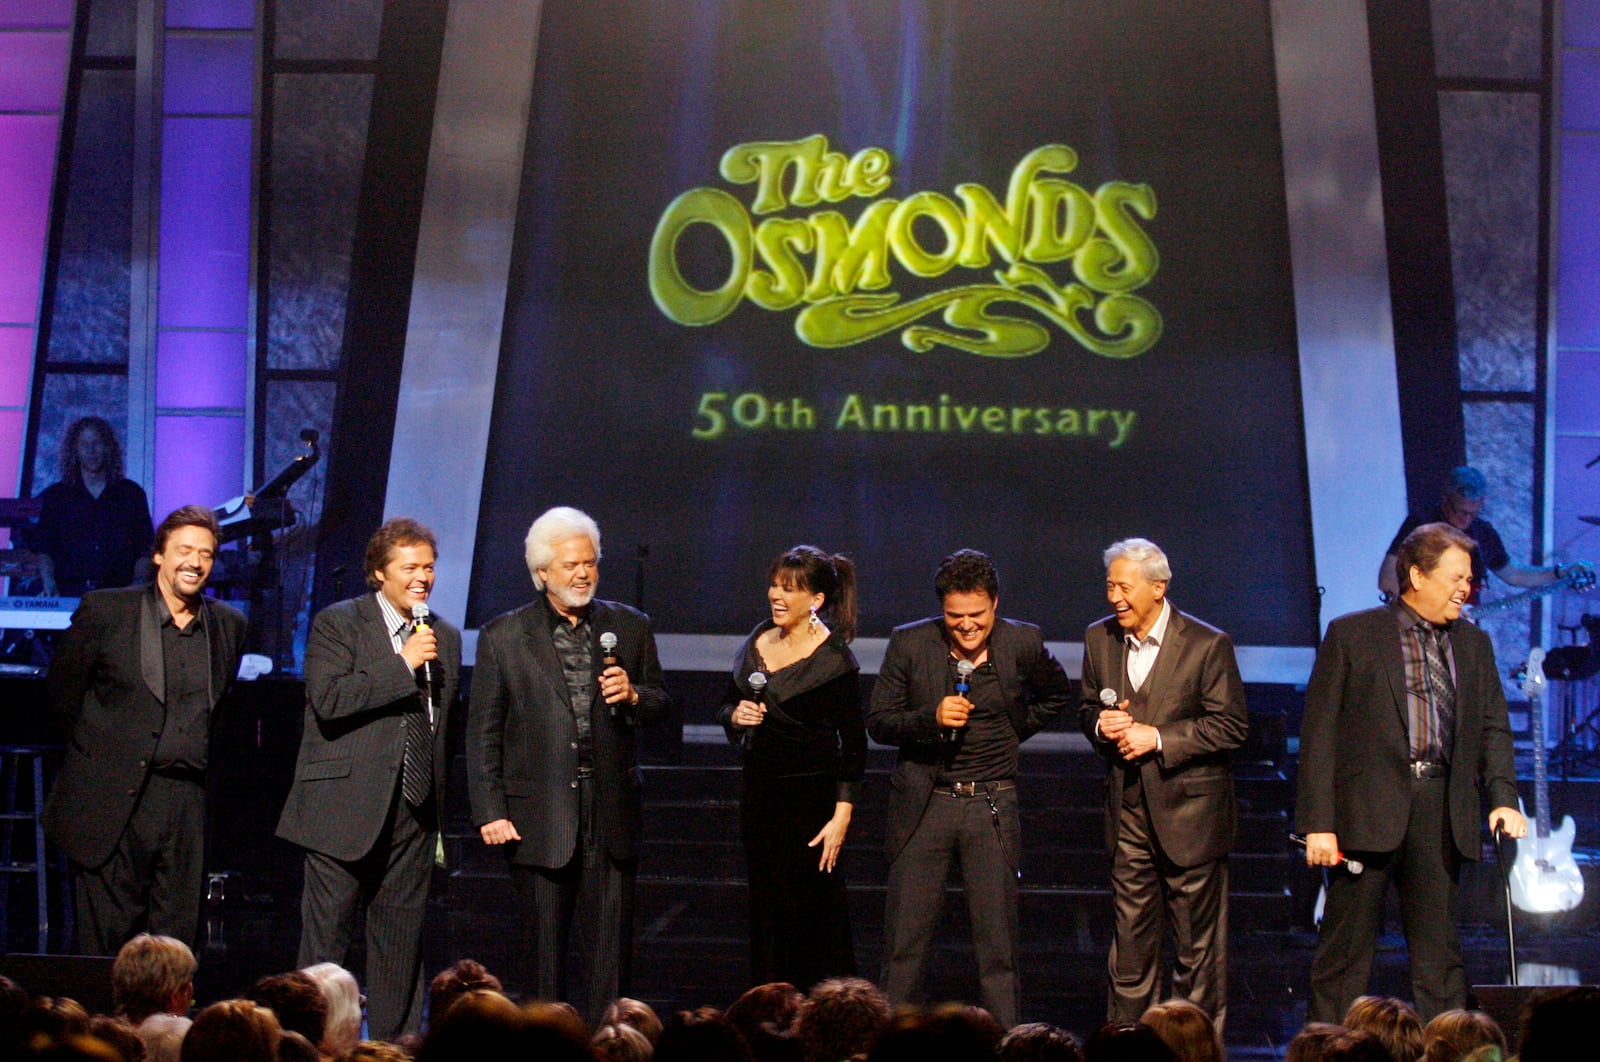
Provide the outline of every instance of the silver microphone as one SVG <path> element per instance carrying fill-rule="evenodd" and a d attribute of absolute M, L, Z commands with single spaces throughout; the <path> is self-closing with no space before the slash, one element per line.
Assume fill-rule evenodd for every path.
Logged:
<path fill-rule="evenodd" d="M 613 631 L 605 631 L 598 637 L 598 643 L 602 651 L 602 665 L 606 668 L 619 665 L 616 650 L 618 639 Z M 619 715 L 619 709 L 617 704 L 613 703 L 609 707 L 611 717 L 616 719 Z"/>
<path fill-rule="evenodd" d="M 764 692 L 768 682 L 767 676 L 759 670 L 751 673 L 748 677 L 747 682 L 751 690 L 753 701 L 758 704 L 764 703 Z"/>
<path fill-rule="evenodd" d="M 430 623 L 431 611 L 426 602 L 418 602 L 412 606 L 411 610 L 414 629 L 430 629 Z M 431 668 L 428 661 L 423 661 L 424 680 L 431 686 Z"/>
<path fill-rule="evenodd" d="M 957 676 L 956 687 L 958 694 L 965 697 L 970 690 L 970 678 L 976 667 L 971 661 L 963 659 L 958 661 L 956 665 Z"/>
<path fill-rule="evenodd" d="M 1102 688 L 1099 692 L 1099 699 L 1102 705 L 1108 709 L 1115 708 L 1118 703 L 1119 699 L 1115 690 L 1108 688 Z"/>
<path fill-rule="evenodd" d="M 1364 865 L 1361 861 L 1345 856 L 1341 851 L 1338 855 L 1338 861 L 1343 864 L 1351 875 L 1361 875 L 1364 870 Z M 1307 844 L 1305 837 L 1299 834 L 1291 833 L 1289 838 L 1301 848 L 1305 848 Z"/>

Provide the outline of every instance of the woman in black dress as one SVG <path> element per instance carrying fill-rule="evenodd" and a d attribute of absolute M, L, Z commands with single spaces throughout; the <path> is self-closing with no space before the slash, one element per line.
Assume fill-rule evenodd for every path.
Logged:
<path fill-rule="evenodd" d="M 787 981 L 804 990 L 824 978 L 855 973 L 845 883 L 836 866 L 864 776 L 866 739 L 858 680 L 859 666 L 849 647 L 856 620 L 854 568 L 849 559 L 801 544 L 776 557 L 769 572 L 770 617 L 757 626 L 740 649 L 719 716 L 731 741 L 744 747 L 740 824 L 750 882 L 752 984 Z M 767 679 L 763 693 L 756 695 L 749 678 L 758 672 Z"/>

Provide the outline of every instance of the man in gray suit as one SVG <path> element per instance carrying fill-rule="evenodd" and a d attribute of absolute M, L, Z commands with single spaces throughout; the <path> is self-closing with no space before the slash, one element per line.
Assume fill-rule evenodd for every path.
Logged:
<path fill-rule="evenodd" d="M 307 704 L 294 781 L 278 827 L 277 835 L 306 849 L 299 966 L 346 961 L 359 901 L 366 900 L 368 1022 L 373 1039 L 386 1040 L 419 1031 L 423 1007 L 422 928 L 444 797 L 448 714 L 457 694 L 461 647 L 460 631 L 424 611 L 434 583 L 436 543 L 431 531 L 412 519 L 390 519 L 369 539 L 363 563 L 371 593 L 327 607 L 314 618 L 305 661 Z"/>
<path fill-rule="evenodd" d="M 934 579 L 943 614 L 894 629 L 868 708 L 867 727 L 874 740 L 901 748 L 892 783 L 887 829 L 888 870 L 884 986 L 894 1004 L 920 1003 L 931 944 L 942 914 L 945 887 L 952 859 L 959 859 L 971 922 L 984 1004 L 1004 1028 L 1018 1025 L 1020 997 L 1017 969 L 1018 895 L 1021 848 L 1016 781 L 1019 745 L 1073 701 L 1070 680 L 1044 645 L 1038 626 L 998 617 L 998 577 L 989 556 L 966 548 L 944 558 Z"/>
<path fill-rule="evenodd" d="M 574 915 L 582 926 L 587 987 L 586 1014 L 592 1023 L 627 986 L 641 813 L 641 777 L 636 762 L 636 728 L 663 719 L 670 707 L 648 618 L 627 605 L 596 599 L 601 536 L 594 520 L 574 508 L 556 507 L 535 520 L 526 538 L 526 562 L 539 598 L 484 625 L 480 630 L 470 703 L 467 758 L 473 818 L 486 844 L 505 847 L 525 953 L 536 955 L 536 992 L 541 999 L 569 1001 L 564 966 Z"/>
<path fill-rule="evenodd" d="M 1164 596 L 1172 573 L 1166 555 L 1151 541 L 1132 537 L 1106 549 L 1106 594 L 1114 613 L 1090 626 L 1085 634 L 1079 723 L 1108 766 L 1105 844 L 1112 861 L 1114 933 L 1109 959 L 1109 1021 L 1135 1021 L 1157 1000 L 1164 911 L 1175 939 L 1174 992 L 1208 1011 L 1220 1031 L 1226 1018 L 1227 854 L 1234 841 L 1237 813 L 1228 754 L 1249 734 L 1242 680 L 1228 635 L 1172 607 Z"/>

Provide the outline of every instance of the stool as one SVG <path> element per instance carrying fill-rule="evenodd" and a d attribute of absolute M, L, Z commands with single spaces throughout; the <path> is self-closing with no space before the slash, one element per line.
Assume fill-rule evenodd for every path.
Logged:
<path fill-rule="evenodd" d="M 49 919 L 46 842 L 41 817 L 44 795 L 45 755 L 56 750 L 46 746 L 0 745 L 0 881 L 4 882 L 4 896 L 0 898 L 0 950 L 9 951 L 10 882 L 17 876 L 34 875 L 37 931 L 37 951 L 44 954 L 48 947 Z M 19 832 L 32 834 L 31 858 L 22 861 L 14 848 Z M 19 795 L 30 798 L 27 806 L 19 806 Z M 28 781 L 22 779 L 24 771 L 28 772 Z"/>

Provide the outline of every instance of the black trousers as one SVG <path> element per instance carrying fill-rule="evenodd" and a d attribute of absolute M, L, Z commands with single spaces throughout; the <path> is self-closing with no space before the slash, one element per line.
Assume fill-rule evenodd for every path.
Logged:
<path fill-rule="evenodd" d="M 580 781 L 581 822 L 576 850 L 568 863 L 559 869 L 511 863 L 511 879 L 524 955 L 534 956 L 534 983 L 540 1000 L 575 1002 L 569 994 L 566 964 L 575 916 L 578 922 L 586 992 L 579 1013 L 594 1027 L 610 1002 L 628 991 L 632 950 L 634 891 L 638 861 L 611 859 L 597 833 L 593 805 L 593 779 Z"/>
<path fill-rule="evenodd" d="M 1461 950 L 1456 928 L 1457 890 L 1461 860 L 1448 826 L 1448 777 L 1413 779 L 1410 815 L 1402 845 L 1392 852 L 1349 852 L 1365 865 L 1360 876 L 1338 867 L 1329 872 L 1325 912 L 1311 974 L 1310 1021 L 1342 1022 L 1351 1002 L 1367 991 L 1384 902 L 1391 880 L 1399 890 L 1403 927 L 1410 959 L 1413 1000 L 1424 1024 L 1443 1011 L 1465 1006 L 1466 990 Z"/>
<path fill-rule="evenodd" d="M 173 937 L 194 948 L 197 938 L 203 882 L 204 832 L 206 797 L 203 786 L 198 782 L 151 774 L 122 836 L 108 861 L 97 868 L 71 867 L 77 920 L 76 947 L 81 954 L 115 955 L 127 940 L 141 931 Z"/>
<path fill-rule="evenodd" d="M 887 887 L 884 987 L 893 1004 L 921 1003 L 931 945 L 943 912 L 945 887 L 951 862 L 958 859 L 973 932 L 984 1005 L 1005 1029 L 1019 1024 L 1020 994 L 1017 967 L 1018 917 L 1018 861 L 1020 854 L 1020 829 L 1016 789 L 1011 788 L 974 796 L 955 796 L 934 791 L 915 831 L 890 865 Z"/>
<path fill-rule="evenodd" d="M 420 1031 L 424 996 L 422 934 L 437 840 L 432 802 L 417 810 L 404 801 L 397 781 L 387 821 L 370 853 L 351 863 L 315 851 L 306 852 L 302 901 L 302 932 L 297 963 L 300 968 L 323 962 L 346 964 L 360 902 L 366 904 L 367 969 L 365 981 L 369 1030 L 373 1039 L 388 1040 Z"/>
<path fill-rule="evenodd" d="M 1114 910 L 1114 933 L 1108 960 L 1108 1021 L 1135 1023 L 1150 1006 L 1157 1004 L 1164 919 L 1171 924 L 1174 939 L 1173 996 L 1189 1000 L 1210 1014 L 1220 1035 L 1225 1023 L 1227 990 L 1228 868 L 1226 857 L 1193 867 L 1179 867 L 1166 856 L 1151 826 L 1142 786 L 1125 789 L 1111 874 Z"/>

